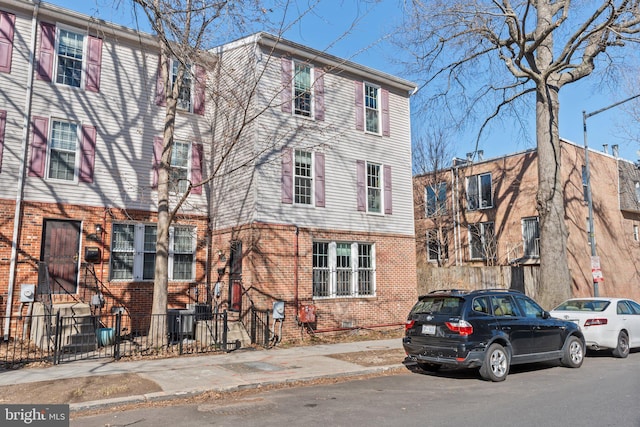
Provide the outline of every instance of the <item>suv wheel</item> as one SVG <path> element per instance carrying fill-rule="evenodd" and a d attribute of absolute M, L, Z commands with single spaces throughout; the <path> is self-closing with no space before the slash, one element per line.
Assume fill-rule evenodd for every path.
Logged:
<path fill-rule="evenodd" d="M 579 368 L 582 364 L 584 359 L 585 351 L 584 345 L 582 341 L 578 337 L 574 336 L 568 337 L 564 347 L 564 354 L 561 360 L 562 365 L 568 367 L 575 368 Z"/>
<path fill-rule="evenodd" d="M 506 379 L 509 369 L 509 356 L 508 354 L 502 345 L 495 343 L 488 347 L 483 363 L 479 371 L 480 374 L 483 379 L 496 382 L 503 381 Z"/>

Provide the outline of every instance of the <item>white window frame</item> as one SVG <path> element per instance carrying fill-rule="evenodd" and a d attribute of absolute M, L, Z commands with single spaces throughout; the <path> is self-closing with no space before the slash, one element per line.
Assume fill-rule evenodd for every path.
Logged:
<path fill-rule="evenodd" d="M 367 213 L 383 214 L 384 198 L 383 166 L 384 165 L 370 162 L 366 162 L 365 167 L 366 190 L 367 202 L 366 209 Z M 374 168 L 377 172 L 377 185 L 373 185 L 370 179 L 371 175 L 370 172 L 370 168 Z M 376 194 L 377 196 L 378 204 L 376 211 L 374 204 Z"/>
<path fill-rule="evenodd" d="M 439 184 L 425 186 L 425 215 L 428 217 L 440 216 L 441 215 L 446 214 L 446 197 L 447 185 L 445 181 L 437 183 Z M 430 208 L 434 208 L 431 212 Z"/>
<path fill-rule="evenodd" d="M 466 178 L 467 210 L 480 210 L 493 208 L 493 189 L 492 174 L 488 172 L 470 176 Z M 489 200 L 485 200 L 483 197 L 483 177 L 489 176 Z M 473 203 L 477 199 L 477 206 Z"/>
<path fill-rule="evenodd" d="M 155 264 L 155 245 L 152 250 L 150 246 L 145 247 L 145 228 L 152 227 L 157 230 L 157 224 L 153 223 L 138 223 L 114 222 L 112 226 L 113 231 L 111 244 L 112 250 L 112 255 L 109 260 L 110 278 L 111 281 L 127 281 L 144 282 L 153 281 L 154 277 L 145 276 L 144 269 L 145 257 L 152 256 Z M 192 281 L 195 279 L 197 231 L 195 227 L 191 226 L 172 226 L 169 230 L 169 252 L 168 277 L 170 281 Z M 186 278 L 174 279 L 174 258 L 175 254 L 185 254 L 189 252 L 175 250 L 175 228 L 186 229 L 190 229 L 192 237 L 192 247 L 191 278 Z M 114 278 L 113 263 L 113 253 L 127 253 L 134 258 L 130 276 Z M 133 225 L 133 244 L 123 249 L 118 249 L 114 241 L 116 234 L 115 229 L 119 226 L 129 227 Z"/>
<path fill-rule="evenodd" d="M 539 258 L 540 254 L 539 247 L 539 217 L 527 217 L 521 219 L 522 226 L 523 248 L 523 257 L 528 258 Z M 530 228 L 534 222 L 535 226 L 533 230 Z"/>
<path fill-rule="evenodd" d="M 191 178 L 192 152 L 193 148 L 191 143 L 189 142 L 177 139 L 172 146 L 171 167 L 171 172 L 169 180 L 171 191 L 177 194 L 183 194 L 187 191 L 189 182 Z M 182 146 L 186 146 L 187 155 L 185 159 L 181 159 L 186 163 L 183 165 L 177 163 L 178 158 L 178 153 L 177 149 Z M 186 172 L 184 178 L 177 179 L 177 171 L 182 171 Z"/>
<path fill-rule="evenodd" d="M 84 89 L 86 77 L 87 57 L 87 45 L 88 33 L 79 29 L 68 26 L 58 24 L 56 26 L 55 55 L 53 67 L 53 82 L 58 85 L 74 88 Z M 58 82 L 59 73 L 58 72 L 58 68 L 60 60 L 60 55 L 59 51 L 61 36 L 60 31 L 64 31 L 76 34 L 82 36 L 82 46 L 81 73 L 80 82 L 79 86 L 75 86 L 62 82 Z"/>
<path fill-rule="evenodd" d="M 77 183 L 78 179 L 81 156 L 80 150 L 81 140 L 80 141 L 82 125 L 77 122 L 56 118 L 52 118 L 47 141 L 47 154 L 45 175 L 47 180 L 70 183 Z M 68 179 L 53 177 L 51 175 L 51 171 L 53 151 L 66 152 L 70 153 L 70 152 L 74 151 L 73 179 Z M 55 128 L 57 123 L 72 125 L 76 127 L 75 146 L 75 150 L 57 148 L 54 150 L 53 146 L 55 141 L 53 137 Z"/>
<path fill-rule="evenodd" d="M 489 225 L 491 225 L 493 229 L 493 237 L 495 240 L 495 225 L 493 221 L 489 221 L 485 222 L 481 222 L 472 224 L 469 224 L 468 228 L 469 246 L 469 254 L 471 260 L 483 260 L 487 259 L 486 255 L 488 244 L 492 243 L 486 241 L 486 230 Z M 480 244 L 481 252 L 480 256 L 474 256 L 474 238 L 480 238 Z M 473 227 L 478 227 L 479 232 L 477 233 L 474 232 Z"/>
<path fill-rule="evenodd" d="M 293 101 L 292 110 L 294 115 L 307 118 L 314 118 L 314 93 L 313 86 L 315 70 L 312 65 L 302 61 L 293 60 L 293 69 L 292 94 L 292 103 Z M 309 70 L 309 84 L 306 92 L 309 97 L 308 111 L 306 110 L 299 109 L 297 103 L 298 98 L 297 93 L 297 88 L 296 86 L 298 73 L 297 68 L 299 67 L 304 68 Z"/>
<path fill-rule="evenodd" d="M 381 98 L 381 86 L 364 81 L 363 99 L 364 119 L 364 124 L 365 132 L 377 135 L 381 135 L 382 130 Z M 369 116 L 370 114 L 375 117 L 376 129 L 370 129 L 369 124 Z M 369 90 L 375 90 L 376 94 L 375 98 L 368 96 Z M 370 98 L 375 100 L 375 106 L 370 106 L 368 101 Z"/>
<path fill-rule="evenodd" d="M 314 171 L 315 165 L 313 152 L 305 150 L 301 150 L 295 149 L 293 155 L 293 175 L 294 197 L 294 204 L 304 206 L 314 206 Z M 298 152 L 301 155 L 308 156 L 309 160 L 309 175 L 307 176 L 298 173 L 299 169 L 298 158 Z M 309 193 L 308 195 L 303 194 L 300 190 L 307 189 Z M 304 181 L 308 181 L 308 187 L 299 184 Z M 308 203 L 300 200 L 308 197 Z"/>
<path fill-rule="evenodd" d="M 313 274 L 314 282 L 318 276 L 325 282 L 321 284 L 322 292 L 318 292 L 317 283 L 313 283 L 313 299 L 376 297 L 376 251 L 375 244 L 366 242 L 317 241 L 313 244 L 321 245 L 327 249 L 327 253 L 323 255 L 327 265 L 316 267 L 314 258 Z M 340 268 L 338 264 L 338 246 L 349 249 L 348 266 Z M 367 259 L 361 259 L 360 247 L 367 247 L 369 254 L 363 256 Z M 317 256 L 314 245 L 313 258 Z"/>
<path fill-rule="evenodd" d="M 189 104 L 185 106 L 186 101 L 182 98 L 183 92 L 180 92 L 177 100 L 177 108 L 178 110 L 192 113 L 194 104 L 195 80 L 193 73 L 194 67 L 192 64 L 187 64 L 185 70 L 183 77 L 182 91 L 185 91 L 188 87 L 189 93 Z M 169 83 L 171 83 L 171 87 L 173 87 L 174 81 L 177 77 L 177 69 L 179 66 L 179 61 L 172 59 L 171 62 Z M 184 85 L 186 81 L 188 84 Z"/>

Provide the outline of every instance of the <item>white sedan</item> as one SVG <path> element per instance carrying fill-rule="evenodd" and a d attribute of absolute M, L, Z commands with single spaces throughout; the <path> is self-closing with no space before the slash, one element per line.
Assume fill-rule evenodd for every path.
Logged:
<path fill-rule="evenodd" d="M 584 335 L 587 347 L 594 350 L 611 349 L 615 357 L 626 358 L 631 348 L 640 347 L 640 304 L 632 300 L 620 298 L 596 297 L 594 298 L 579 298 L 569 299 L 550 311 L 551 316 L 561 319 L 573 321 L 579 325 Z"/>

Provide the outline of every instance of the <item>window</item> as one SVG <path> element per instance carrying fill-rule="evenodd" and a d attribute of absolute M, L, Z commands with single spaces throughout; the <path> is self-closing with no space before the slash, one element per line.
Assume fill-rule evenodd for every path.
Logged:
<path fill-rule="evenodd" d="M 494 222 L 486 222 L 484 223 L 471 224 L 469 227 L 469 233 L 470 251 L 471 259 L 494 259 L 496 256 L 496 245 L 494 231 Z"/>
<path fill-rule="evenodd" d="M 379 96 L 380 88 L 367 83 L 364 86 L 365 94 L 364 92 L 365 100 L 365 129 L 367 132 L 380 133 L 380 103 Z"/>
<path fill-rule="evenodd" d="M 312 153 L 307 151 L 295 150 L 294 186 L 295 192 L 294 199 L 296 204 L 312 205 Z"/>
<path fill-rule="evenodd" d="M 110 264 L 111 272 L 111 280 L 153 280 L 155 275 L 156 245 L 157 227 L 153 225 L 137 224 L 120 224 L 114 223 L 112 231 L 112 244 Z M 196 231 L 191 227 L 170 227 L 169 254 L 169 280 L 193 280 L 194 276 Z"/>
<path fill-rule="evenodd" d="M 636 201 L 640 202 L 640 182 L 635 182 L 635 189 L 636 197 Z"/>
<path fill-rule="evenodd" d="M 190 143 L 175 141 L 172 148 L 171 165 L 169 183 L 171 190 L 177 193 L 184 193 L 187 191 L 189 183 L 189 166 L 190 162 L 189 159 Z"/>
<path fill-rule="evenodd" d="M 177 103 L 177 108 L 187 111 L 191 111 L 192 100 L 191 99 L 192 87 L 191 66 L 187 63 L 182 79 L 182 83 L 180 91 L 178 96 Z M 178 76 L 178 69 L 180 64 L 177 60 L 172 60 L 171 83 L 175 86 Z"/>
<path fill-rule="evenodd" d="M 367 163 L 367 212 L 381 213 L 382 189 L 381 185 L 382 183 L 380 165 L 369 163 Z"/>
<path fill-rule="evenodd" d="M 467 206 L 469 210 L 485 209 L 493 207 L 492 198 L 492 178 L 490 173 L 485 174 L 474 175 L 467 178 Z"/>
<path fill-rule="evenodd" d="M 524 316 L 530 318 L 543 318 L 544 311 L 539 305 L 529 298 L 525 296 L 518 295 L 514 296 L 514 297 L 520 306 L 524 313 Z"/>
<path fill-rule="evenodd" d="M 434 185 L 429 185 L 425 187 L 425 197 L 426 201 L 425 206 L 427 216 L 433 216 L 442 215 L 446 213 L 446 182 L 442 182 Z"/>
<path fill-rule="evenodd" d="M 305 64 L 295 62 L 294 87 L 294 114 L 309 117 L 311 116 L 311 92 L 311 83 L 312 79 L 311 74 L 311 67 Z"/>
<path fill-rule="evenodd" d="M 82 80 L 84 35 L 63 29 L 59 29 L 58 45 L 57 52 L 57 63 L 56 82 L 62 84 L 77 87 L 81 87 Z"/>
<path fill-rule="evenodd" d="M 76 156 L 78 148 L 78 129 L 77 125 L 73 123 L 54 120 L 52 126 L 49 159 L 48 178 L 55 179 L 74 181 L 76 168 Z"/>
<path fill-rule="evenodd" d="M 633 228 L 633 237 L 635 241 L 639 241 L 640 240 L 640 236 L 639 227 L 638 225 L 634 225 Z"/>
<path fill-rule="evenodd" d="M 426 235 L 427 241 L 427 259 L 430 261 L 443 261 L 448 259 L 448 245 L 447 234 L 445 230 L 440 231 L 438 230 L 428 230 Z"/>
<path fill-rule="evenodd" d="M 523 257 L 539 257 L 539 224 L 538 217 L 532 217 L 530 218 L 523 218 L 522 221 L 523 249 Z"/>
<path fill-rule="evenodd" d="M 313 296 L 318 298 L 325 297 L 340 297 L 371 296 L 375 295 L 375 249 L 373 244 L 352 242 L 313 242 Z"/>

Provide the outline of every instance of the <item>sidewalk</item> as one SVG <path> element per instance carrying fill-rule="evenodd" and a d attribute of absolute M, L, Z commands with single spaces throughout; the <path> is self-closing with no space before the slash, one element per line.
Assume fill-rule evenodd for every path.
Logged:
<path fill-rule="evenodd" d="M 172 399 L 191 396 L 210 391 L 224 392 L 269 385 L 326 378 L 360 375 L 402 367 L 403 354 L 401 339 L 393 339 L 295 347 L 284 349 L 276 348 L 261 350 L 241 349 L 230 353 L 162 359 L 127 361 L 99 360 L 79 361 L 43 368 L 33 368 L 2 372 L 0 376 L 0 387 L 9 385 L 61 379 L 119 374 L 136 374 L 157 384 L 162 390 L 154 393 L 70 404 L 71 412 L 121 404 Z M 363 352 L 362 362 L 357 363 L 340 360 L 340 354 Z M 388 357 L 379 363 L 371 363 L 377 354 L 384 354 Z M 389 351 L 398 353 L 397 362 L 394 354 L 392 358 L 388 359 Z"/>

